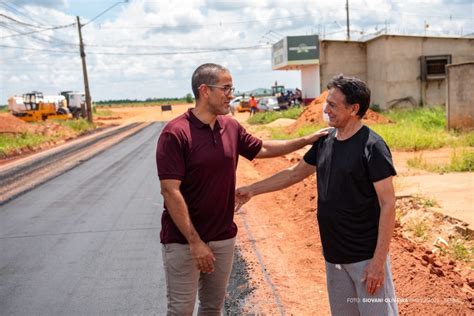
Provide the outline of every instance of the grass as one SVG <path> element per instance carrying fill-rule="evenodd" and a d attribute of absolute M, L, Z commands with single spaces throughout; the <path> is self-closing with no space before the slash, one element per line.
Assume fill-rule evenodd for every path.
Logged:
<path fill-rule="evenodd" d="M 10 153 L 14 151 L 20 151 L 26 148 L 32 149 L 42 144 L 59 139 L 63 136 L 64 131 L 58 131 L 51 135 L 46 136 L 41 134 L 23 133 L 13 135 L 9 134 L 0 134 L 0 158 L 5 157 Z M 77 120 L 55 120 L 56 123 L 73 130 L 75 133 L 80 134 L 87 132 L 96 128 L 93 124 L 88 123 L 86 119 L 79 119 Z M 43 124 L 42 122 L 37 124 Z"/>
<path fill-rule="evenodd" d="M 428 225 L 422 220 L 413 220 L 409 222 L 407 226 L 409 230 L 413 232 L 415 236 L 424 240 L 428 239 Z"/>
<path fill-rule="evenodd" d="M 402 236 L 408 236 L 404 234 L 409 231 L 408 238 L 416 237 L 415 241 L 428 249 L 436 250 L 442 256 L 452 260 L 468 262 L 474 264 L 474 246 L 471 233 L 467 230 L 458 230 L 450 220 L 446 220 L 445 216 L 429 209 L 433 206 L 438 206 L 436 200 L 421 196 L 415 196 L 398 200 L 397 199 L 396 220 L 400 225 Z"/>
<path fill-rule="evenodd" d="M 247 122 L 254 125 L 257 124 L 267 124 L 280 118 L 284 118 L 297 119 L 303 110 L 303 108 L 289 108 L 291 109 L 280 111 L 273 111 L 263 112 L 257 113 L 248 119 Z"/>
<path fill-rule="evenodd" d="M 421 127 L 414 125 L 390 124 L 377 124 L 370 127 L 381 136 L 392 150 L 397 150 L 414 151 L 430 149 L 438 149 L 444 147 L 449 144 L 458 143 L 458 140 L 452 135 L 442 129 L 434 130 L 427 130 Z"/>
<path fill-rule="evenodd" d="M 449 131 L 445 130 L 446 120 L 445 108 L 441 107 L 425 108 L 401 109 L 392 110 L 382 113 L 396 124 L 380 124 L 371 126 L 376 132 L 382 136 L 391 149 L 412 151 L 441 148 L 448 145 L 453 147 L 462 146 L 474 146 L 474 132 L 465 133 L 461 133 L 457 131 Z"/>
<path fill-rule="evenodd" d="M 444 129 L 446 120 L 445 108 L 441 106 L 437 106 L 439 107 L 402 109 L 397 109 L 384 112 L 383 115 L 398 124 L 405 126 L 414 126 L 428 130 L 435 130 Z"/>
<path fill-rule="evenodd" d="M 467 172 L 474 171 L 474 151 L 465 149 L 458 153 L 455 149 L 452 154 L 450 164 L 433 164 L 426 161 L 421 154 L 415 157 L 408 160 L 407 163 L 410 167 L 421 169 L 433 172 L 443 173 L 450 172 Z"/>
<path fill-rule="evenodd" d="M 463 142 L 466 146 L 473 147 L 474 147 L 474 132 L 472 132 L 465 134 L 461 135 L 462 140 L 463 138 Z"/>
<path fill-rule="evenodd" d="M 0 134 L 0 157 L 5 157 L 9 152 L 23 148 L 32 148 L 44 143 L 53 139 L 53 137 L 49 136 L 38 135 L 25 133 L 14 135 L 4 134 Z"/>
<path fill-rule="evenodd" d="M 94 109 L 94 114 L 97 116 L 103 117 L 107 117 L 114 116 L 114 114 L 111 110 L 107 109 L 98 109 L 96 106 Z"/>
<path fill-rule="evenodd" d="M 459 239 L 450 244 L 450 251 L 453 257 L 457 260 L 467 261 L 471 261 L 473 252 L 474 249 L 467 247 L 463 241 Z"/>
<path fill-rule="evenodd" d="M 314 133 L 314 132 L 328 126 L 320 124 L 322 125 L 305 125 L 296 130 L 292 133 L 289 134 L 280 128 L 267 128 L 270 130 L 271 138 L 274 139 L 291 139 L 308 135 Z"/>
<path fill-rule="evenodd" d="M 381 113 L 395 123 L 389 124 L 376 124 L 370 126 L 374 131 L 383 137 L 385 141 L 392 150 L 413 151 L 432 149 L 437 149 L 448 146 L 455 147 L 474 147 L 474 132 L 447 131 L 445 128 L 446 120 L 445 107 L 434 107 L 432 108 L 396 109 Z M 285 139 L 308 134 L 322 127 L 323 126 L 316 126 L 312 127 L 304 126 L 290 135 L 286 135 L 282 127 L 279 132 L 275 129 L 271 131 L 274 138 Z M 281 117 L 287 117 L 277 113 L 268 112 L 266 113 L 258 113 L 247 121 L 251 124 L 266 124 Z M 288 117 L 296 118 L 302 110 L 300 109 L 294 109 L 295 111 Z M 467 162 L 469 165 L 469 157 Z"/>
<path fill-rule="evenodd" d="M 95 125 L 90 123 L 85 119 L 76 119 L 72 120 L 68 120 L 58 121 L 55 122 L 63 126 L 70 128 L 76 132 L 80 134 L 94 129 Z"/>
<path fill-rule="evenodd" d="M 433 199 L 429 198 L 426 198 L 421 200 L 423 206 L 426 207 L 439 207 L 439 205 L 437 201 Z"/>
<path fill-rule="evenodd" d="M 141 107 L 156 106 L 160 106 L 164 104 L 182 104 L 189 103 L 184 99 L 180 99 L 176 100 L 171 100 L 149 101 L 145 101 L 127 102 L 115 101 L 99 102 L 95 102 L 94 104 L 97 108 L 112 107 Z"/>

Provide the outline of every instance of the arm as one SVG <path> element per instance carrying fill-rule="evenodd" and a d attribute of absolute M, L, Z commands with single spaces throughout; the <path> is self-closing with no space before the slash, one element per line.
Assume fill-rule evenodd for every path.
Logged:
<path fill-rule="evenodd" d="M 256 158 L 266 158 L 275 157 L 287 154 L 299 149 L 307 145 L 312 144 L 317 141 L 320 137 L 328 134 L 328 131 L 332 128 L 326 128 L 318 131 L 310 135 L 290 140 L 269 140 L 263 141 L 261 150 L 259 152 L 256 156 Z"/>
<path fill-rule="evenodd" d="M 302 160 L 299 163 L 289 168 L 283 170 L 266 179 L 254 183 L 248 186 L 238 188 L 236 192 L 236 211 L 253 196 L 265 193 L 276 191 L 290 186 L 302 180 L 315 172 L 315 166 L 309 164 Z"/>
<path fill-rule="evenodd" d="M 364 279 L 366 282 L 368 294 L 375 294 L 379 288 L 377 285 L 383 283 L 385 276 L 384 267 L 388 252 L 395 224 L 395 197 L 394 188 L 391 176 L 389 177 L 374 183 L 374 186 L 378 197 L 381 210 L 379 222 L 377 243 L 374 255 L 364 272 Z"/>
<path fill-rule="evenodd" d="M 200 238 L 191 221 L 186 203 L 179 189 L 181 181 L 177 180 L 160 180 L 161 188 L 161 192 L 168 210 L 173 221 L 189 243 L 191 254 L 196 263 L 199 270 L 205 273 L 210 273 L 214 271 L 214 264 L 215 258 L 211 250 Z"/>

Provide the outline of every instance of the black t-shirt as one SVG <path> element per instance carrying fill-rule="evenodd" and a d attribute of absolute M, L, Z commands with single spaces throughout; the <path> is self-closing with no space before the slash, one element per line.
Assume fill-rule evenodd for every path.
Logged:
<path fill-rule="evenodd" d="M 374 253 L 377 241 L 380 210 L 378 199 L 373 183 L 379 181 L 396 174 L 392 161 L 390 150 L 381 137 L 364 125 L 359 131 L 347 140 L 340 141 L 335 138 L 336 130 L 331 131 L 327 136 L 320 138 L 304 156 L 305 163 L 317 166 L 318 211 L 317 215 L 325 260 L 335 264 L 344 264 L 358 262 L 372 258 Z"/>

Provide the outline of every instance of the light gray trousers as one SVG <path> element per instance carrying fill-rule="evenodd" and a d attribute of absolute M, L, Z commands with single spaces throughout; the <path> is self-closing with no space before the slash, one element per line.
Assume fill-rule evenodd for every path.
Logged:
<path fill-rule="evenodd" d="M 235 238 L 221 241 L 212 241 L 207 244 L 211 249 L 216 259 L 214 262 L 215 271 L 209 274 L 201 273 L 197 268 L 196 264 L 191 256 L 189 245 L 185 244 L 171 243 L 162 245 L 162 251 L 164 266 L 166 277 L 168 310 L 167 315 L 192 315 L 194 309 L 197 291 L 199 294 L 199 304 L 198 315 L 221 315 L 228 283 L 232 268 L 234 250 L 235 242 Z"/>
<path fill-rule="evenodd" d="M 327 283 L 331 312 L 333 316 L 345 315 L 349 316 L 364 315 L 391 316 L 398 315 L 398 311 L 390 264 L 390 259 L 388 255 L 385 265 L 385 275 L 384 282 L 375 295 L 368 294 L 366 290 L 366 283 L 361 281 L 363 277 L 363 272 L 370 260 L 363 261 L 350 264 L 333 264 L 326 261 L 326 269 Z"/>

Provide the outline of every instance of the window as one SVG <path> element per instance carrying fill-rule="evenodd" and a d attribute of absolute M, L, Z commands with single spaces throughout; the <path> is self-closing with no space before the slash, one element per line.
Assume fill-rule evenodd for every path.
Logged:
<path fill-rule="evenodd" d="M 438 55 L 434 56 L 420 56 L 421 64 L 421 77 L 423 81 L 432 80 L 442 80 L 446 78 L 446 65 L 451 64 L 451 55 Z"/>

